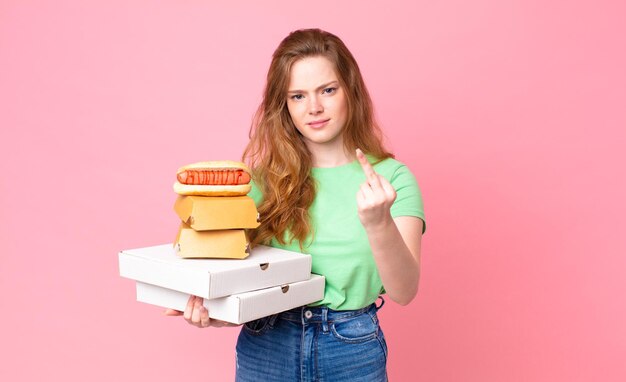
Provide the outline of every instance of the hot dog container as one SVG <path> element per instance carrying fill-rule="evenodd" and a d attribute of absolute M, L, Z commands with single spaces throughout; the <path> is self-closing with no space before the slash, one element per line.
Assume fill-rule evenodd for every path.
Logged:
<path fill-rule="evenodd" d="M 197 231 L 215 230 L 236 229 L 253 229 L 259 226 L 259 219 L 257 210 L 253 199 L 247 196 L 225 197 L 189 196 L 178 196 L 175 202 L 174 209 L 181 220 L 193 229 Z"/>
<path fill-rule="evenodd" d="M 216 258 L 243 259 L 249 256 L 249 243 L 246 231 L 242 229 L 202 231 L 197 231 L 193 229 L 185 223 L 181 224 L 174 246 L 177 255 L 182 258 Z"/>

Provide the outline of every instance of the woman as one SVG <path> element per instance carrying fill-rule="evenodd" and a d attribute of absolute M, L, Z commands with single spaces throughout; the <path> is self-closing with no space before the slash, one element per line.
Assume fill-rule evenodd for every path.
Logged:
<path fill-rule="evenodd" d="M 237 381 L 355 380 L 386 381 L 387 346 L 377 318 L 375 301 L 383 293 L 402 306 L 408 304 L 418 292 L 421 236 L 425 228 L 421 197 L 416 181 L 409 170 L 383 148 L 380 130 L 374 120 L 372 104 L 355 59 L 340 39 L 329 33 L 316 29 L 294 31 L 283 40 L 275 52 L 269 69 L 264 97 L 255 117 L 244 159 L 253 170 L 255 183 L 250 195 L 256 201 L 263 223 L 254 233 L 253 242 L 312 254 L 312 272 L 326 276 L 325 296 L 321 302 L 247 323 L 243 327 L 237 343 Z M 222 326 L 226 323 L 210 320 L 200 298 L 191 297 L 184 315 L 188 322 L 199 327 Z"/>

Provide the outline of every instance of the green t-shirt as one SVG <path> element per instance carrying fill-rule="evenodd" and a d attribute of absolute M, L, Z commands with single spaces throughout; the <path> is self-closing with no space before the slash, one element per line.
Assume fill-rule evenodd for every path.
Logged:
<path fill-rule="evenodd" d="M 274 239 L 269 245 L 276 247 L 299 252 L 309 253 L 312 257 L 312 273 L 326 276 L 325 299 L 312 305 L 328 307 L 335 310 L 348 310 L 359 309 L 373 303 L 384 290 L 364 228 L 358 218 L 356 196 L 361 184 L 365 181 L 365 175 L 357 160 L 348 164 L 331 168 L 312 168 L 312 175 L 317 183 L 317 193 L 314 201 L 309 210 L 314 232 L 304 245 L 302 252 L 297 240 L 282 246 Z M 373 166 L 375 171 L 390 181 L 397 193 L 397 197 L 391 209 L 391 217 L 406 216 L 415 216 L 424 220 L 422 198 L 416 179 L 406 166 L 394 159 L 389 158 Z M 262 198 L 260 191 L 254 184 L 249 194 L 258 206 Z"/>

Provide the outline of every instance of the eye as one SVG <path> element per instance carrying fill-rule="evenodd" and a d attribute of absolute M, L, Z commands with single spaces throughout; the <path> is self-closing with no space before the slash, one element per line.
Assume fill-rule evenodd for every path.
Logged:
<path fill-rule="evenodd" d="M 305 97 L 301 94 L 295 94 L 291 96 L 290 95 L 290 99 L 291 99 L 296 101 L 301 100 Z"/>
<path fill-rule="evenodd" d="M 330 88 L 325 88 L 322 92 L 322 94 L 334 94 L 337 90 L 337 88 L 335 87 L 328 87 Z"/>

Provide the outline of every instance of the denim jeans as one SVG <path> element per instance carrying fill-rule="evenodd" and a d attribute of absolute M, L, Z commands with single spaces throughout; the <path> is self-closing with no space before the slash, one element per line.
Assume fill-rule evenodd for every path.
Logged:
<path fill-rule="evenodd" d="M 336 311 L 323 307 L 301 307 L 244 324 L 238 338 L 236 349 L 236 381 L 243 382 L 276 381 L 281 382 L 300 381 L 304 382 L 321 381 L 387 381 L 386 369 L 387 347 L 376 313 L 379 308 L 373 304 L 362 309 L 350 311 Z"/>

